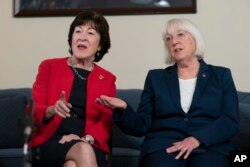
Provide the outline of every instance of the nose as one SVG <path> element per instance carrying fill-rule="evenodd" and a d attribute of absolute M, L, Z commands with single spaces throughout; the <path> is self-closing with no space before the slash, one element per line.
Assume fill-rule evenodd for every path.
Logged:
<path fill-rule="evenodd" d="M 87 34 L 84 32 L 82 32 L 80 36 L 79 35 L 80 40 L 87 40 Z"/>
<path fill-rule="evenodd" d="M 179 39 L 178 38 L 173 36 L 172 39 L 171 44 L 174 46 L 179 43 Z"/>

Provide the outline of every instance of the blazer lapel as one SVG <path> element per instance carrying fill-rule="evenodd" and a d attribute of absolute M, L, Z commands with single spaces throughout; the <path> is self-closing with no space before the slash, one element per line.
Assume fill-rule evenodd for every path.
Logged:
<path fill-rule="evenodd" d="M 209 77 L 208 65 L 201 59 L 200 62 L 200 69 L 198 74 L 197 79 L 195 90 L 193 97 L 192 103 L 191 104 L 190 109 L 192 112 L 192 107 L 197 103 L 198 103 L 201 96 L 207 84 Z"/>
<path fill-rule="evenodd" d="M 176 106 L 179 111 L 183 111 L 181 107 L 180 100 L 180 95 L 179 84 L 177 72 L 177 66 L 176 64 L 170 67 L 166 68 L 167 74 L 166 72 L 167 86 L 169 91 L 172 98 L 173 99 Z"/>

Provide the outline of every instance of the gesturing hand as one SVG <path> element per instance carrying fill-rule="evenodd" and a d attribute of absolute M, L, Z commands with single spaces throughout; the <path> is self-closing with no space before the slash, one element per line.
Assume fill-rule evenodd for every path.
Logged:
<path fill-rule="evenodd" d="M 194 137 L 190 136 L 192 137 L 188 137 L 183 140 L 179 142 L 173 143 L 173 146 L 170 147 L 166 149 L 167 153 L 170 153 L 179 152 L 177 156 L 176 155 L 175 159 L 179 159 L 180 157 L 184 155 L 183 159 L 187 159 L 190 154 L 192 151 L 194 149 L 200 146 L 200 142 Z"/>
<path fill-rule="evenodd" d="M 112 109 L 126 109 L 127 107 L 127 106 L 126 102 L 118 98 L 105 96 L 106 95 L 101 95 L 100 98 L 97 98 L 96 101 L 97 102 Z"/>
<path fill-rule="evenodd" d="M 70 117 L 69 111 L 70 113 L 70 108 L 72 108 L 72 105 L 71 104 L 66 102 L 65 95 L 65 91 L 62 91 L 60 97 L 56 102 L 55 105 L 48 108 L 46 114 L 46 118 L 48 119 L 57 114 L 58 115 L 64 118 L 69 117 Z"/>

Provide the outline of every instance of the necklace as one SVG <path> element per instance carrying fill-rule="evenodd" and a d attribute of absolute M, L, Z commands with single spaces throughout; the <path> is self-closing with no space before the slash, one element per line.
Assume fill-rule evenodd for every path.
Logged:
<path fill-rule="evenodd" d="M 74 72 L 77 76 L 79 78 L 82 80 L 87 80 L 87 77 L 84 77 L 79 74 L 77 70 L 74 66 L 72 59 L 73 58 L 69 58 L 69 63 L 71 66 Z M 90 71 L 94 70 L 93 69 L 93 65 L 91 69 Z"/>

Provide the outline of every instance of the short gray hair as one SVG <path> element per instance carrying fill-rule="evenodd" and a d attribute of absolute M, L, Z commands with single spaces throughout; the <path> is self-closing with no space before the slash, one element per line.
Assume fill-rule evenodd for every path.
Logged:
<path fill-rule="evenodd" d="M 196 43 L 196 47 L 195 54 L 199 59 L 203 59 L 205 50 L 205 47 L 204 40 L 200 32 L 194 23 L 193 24 L 190 20 L 181 18 L 176 18 L 168 21 L 166 26 L 166 30 L 163 37 L 165 42 L 165 47 L 166 45 L 166 35 L 167 33 L 172 34 L 174 31 L 179 30 L 187 31 L 189 33 L 194 37 Z M 167 57 L 166 62 L 167 64 L 171 64 L 175 62 L 172 58 L 169 51 L 167 47 L 166 47 L 167 53 Z"/>

